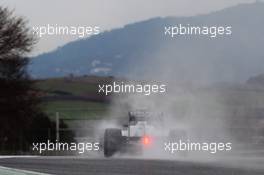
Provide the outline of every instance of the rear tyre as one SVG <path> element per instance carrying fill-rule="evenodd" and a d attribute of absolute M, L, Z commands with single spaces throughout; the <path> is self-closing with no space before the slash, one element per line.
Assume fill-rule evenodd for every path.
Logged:
<path fill-rule="evenodd" d="M 120 150 L 120 147 L 122 143 L 122 137 L 121 130 L 119 129 L 107 129 L 105 130 L 104 139 L 104 155 L 105 157 L 109 157 L 113 156 L 116 152 Z"/>

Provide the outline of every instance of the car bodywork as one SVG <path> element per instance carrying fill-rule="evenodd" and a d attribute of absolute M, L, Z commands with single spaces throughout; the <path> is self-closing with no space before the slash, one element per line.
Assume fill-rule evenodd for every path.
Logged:
<path fill-rule="evenodd" d="M 125 153 L 142 154 L 145 149 L 152 149 L 158 145 L 162 145 L 161 142 L 169 138 L 172 132 L 173 131 L 169 129 L 165 129 L 164 122 L 163 123 L 164 117 L 163 113 L 155 113 L 144 110 L 137 110 L 132 112 L 128 112 L 128 123 L 122 126 L 124 128 L 106 128 L 104 136 L 104 145 L 103 143 L 105 157 L 110 157 L 116 153 L 116 152 Z"/>

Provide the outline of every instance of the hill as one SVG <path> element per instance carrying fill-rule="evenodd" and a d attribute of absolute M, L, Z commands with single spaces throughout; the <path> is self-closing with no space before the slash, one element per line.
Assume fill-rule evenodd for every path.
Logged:
<path fill-rule="evenodd" d="M 32 63 L 29 69 L 32 75 L 36 77 L 61 77 L 69 74 L 82 75 L 86 74 L 103 75 L 108 75 L 136 78 L 148 77 L 157 78 L 162 74 L 165 76 L 173 74 L 173 80 L 178 81 L 219 82 L 223 81 L 228 82 L 238 82 L 245 81 L 251 76 L 263 73 L 264 67 L 264 54 L 262 46 L 264 42 L 263 34 L 264 24 L 264 3 L 243 4 L 208 14 L 190 17 L 176 17 L 156 18 L 133 24 L 127 25 L 122 28 L 109 31 L 100 34 L 89 38 L 72 42 L 51 52 L 40 55 L 32 59 Z M 172 38 L 164 36 L 164 27 L 170 25 L 176 25 L 179 24 L 186 24 L 202 26 L 228 25 L 232 26 L 232 37 L 218 37 L 213 39 L 206 37 L 186 37 Z"/>
<path fill-rule="evenodd" d="M 248 79 L 247 84 L 250 85 L 261 87 L 263 87 L 264 89 L 264 74 L 260 74 L 260 75 L 255 76 Z"/>

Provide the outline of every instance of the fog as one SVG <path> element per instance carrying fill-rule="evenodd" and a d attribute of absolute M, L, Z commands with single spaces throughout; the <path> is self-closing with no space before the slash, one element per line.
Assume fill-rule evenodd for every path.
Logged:
<path fill-rule="evenodd" d="M 207 151 L 190 151 L 187 155 L 169 154 L 164 151 L 164 140 L 158 141 L 162 146 L 145 152 L 140 158 L 176 159 L 178 160 L 201 161 L 205 161 L 222 160 L 222 158 L 231 158 L 239 156 L 244 156 L 239 153 L 246 151 L 251 151 L 253 148 L 248 147 L 249 142 L 248 138 L 253 137 L 250 132 L 246 137 L 242 133 L 243 141 L 239 140 L 237 135 L 241 134 L 241 130 L 236 130 L 232 132 L 232 128 L 244 128 L 249 126 L 241 121 L 234 124 L 235 118 L 247 115 L 246 111 L 236 115 L 237 109 L 237 103 L 230 102 L 228 89 L 222 88 L 216 84 L 212 84 L 212 82 L 217 82 L 217 80 L 212 81 L 210 74 L 211 67 L 199 64 L 199 61 L 192 63 L 192 67 L 185 67 L 181 65 L 176 65 L 172 58 L 176 56 L 168 52 L 160 50 L 156 53 L 151 62 L 145 62 L 147 68 L 141 76 L 141 80 L 148 84 L 166 84 L 166 92 L 161 94 L 152 94 L 148 96 L 140 94 L 135 94 L 117 95 L 112 104 L 110 117 L 117 120 L 113 126 L 121 128 L 124 123 L 128 121 L 128 111 L 132 111 L 142 109 L 146 109 L 155 113 L 163 113 L 163 123 L 160 128 L 153 132 L 153 136 L 161 130 L 168 134 L 173 130 L 177 129 L 184 130 L 187 134 L 188 141 L 201 143 L 205 142 L 210 143 L 232 143 L 232 149 L 228 151 L 220 151 L 214 154 Z M 175 75 L 177 67 L 186 72 L 193 75 L 186 78 L 184 74 Z M 101 125 L 102 130 L 108 127 Z M 200 70 L 202 70 L 203 74 L 199 74 Z M 135 74 L 136 72 L 131 71 L 131 74 Z M 128 158 L 131 157 L 127 155 L 124 157 Z M 245 103 L 245 107 L 250 107 Z M 168 140 L 174 142 L 178 140 Z M 193 80 L 189 77 L 194 77 Z M 106 122 L 108 126 L 110 123 Z"/>

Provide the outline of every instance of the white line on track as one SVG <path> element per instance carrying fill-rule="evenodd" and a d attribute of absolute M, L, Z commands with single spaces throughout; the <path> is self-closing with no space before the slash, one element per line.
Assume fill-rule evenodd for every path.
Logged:
<path fill-rule="evenodd" d="M 15 156 L 9 155 L 11 156 L 8 155 L 4 155 L 6 156 L 0 156 L 0 159 L 13 158 L 31 158 L 40 157 L 38 156 L 33 156 L 27 155 L 29 156 Z"/>
<path fill-rule="evenodd" d="M 52 175 L 50 174 L 42 173 L 30 171 L 17 169 L 4 167 L 2 166 L 0 166 L 0 174 L 2 170 L 3 171 L 4 171 L 8 173 L 8 174 L 11 173 L 15 175 Z"/>

